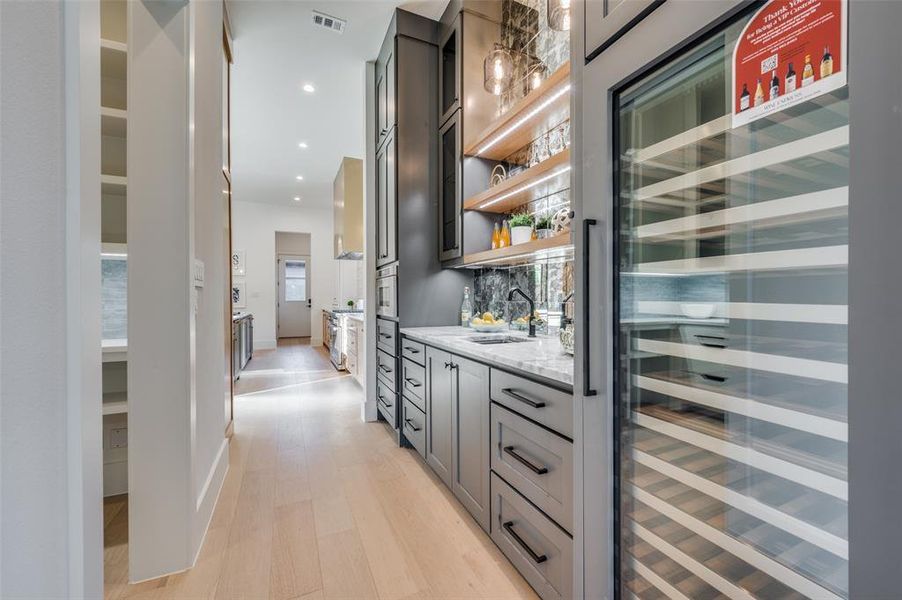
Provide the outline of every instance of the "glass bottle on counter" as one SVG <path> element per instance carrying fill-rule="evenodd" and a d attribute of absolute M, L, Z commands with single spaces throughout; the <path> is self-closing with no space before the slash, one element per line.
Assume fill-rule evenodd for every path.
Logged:
<path fill-rule="evenodd" d="M 499 223 L 495 222 L 493 229 L 491 244 L 491 248 L 494 250 L 499 248 L 501 243 L 501 232 L 500 228 Z"/>
<path fill-rule="evenodd" d="M 472 314 L 472 305 L 470 297 L 470 291 L 469 287 L 464 287 L 464 293 L 460 315 L 461 322 L 460 323 L 462 327 L 469 327 Z"/>

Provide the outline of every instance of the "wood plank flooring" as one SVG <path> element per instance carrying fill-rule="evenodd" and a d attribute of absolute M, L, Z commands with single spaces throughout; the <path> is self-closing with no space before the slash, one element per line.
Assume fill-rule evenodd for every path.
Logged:
<path fill-rule="evenodd" d="M 360 421 L 362 390 L 351 377 L 334 371 L 324 350 L 296 340 L 282 342 L 276 351 L 257 351 L 236 386 L 235 423 L 228 473 L 196 566 L 189 571 L 134 585 L 127 584 L 127 499 L 123 496 L 107 499 L 104 506 L 105 529 L 106 598 L 193 598 L 304 600 L 335 598 L 411 599 L 416 598 L 536 598 L 534 593 L 450 493 L 411 450 L 397 448 L 384 424 Z"/>

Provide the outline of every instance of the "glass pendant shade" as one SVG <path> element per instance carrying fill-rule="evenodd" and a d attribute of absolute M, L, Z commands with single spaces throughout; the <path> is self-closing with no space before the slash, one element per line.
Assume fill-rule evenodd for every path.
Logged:
<path fill-rule="evenodd" d="M 570 31 L 571 0 L 547 0 L 547 12 L 549 25 L 552 29 L 560 31 Z"/>
<path fill-rule="evenodd" d="M 499 44 L 495 44 L 494 48 L 486 57 L 484 61 L 484 86 L 485 90 L 495 95 L 500 95 L 509 91 L 512 85 L 513 79 L 513 60 L 509 50 Z"/>
<path fill-rule="evenodd" d="M 542 83 L 545 79 L 547 74 L 547 69 L 545 65 L 540 62 L 537 62 L 530 71 L 527 81 L 527 93 L 540 87 Z"/>

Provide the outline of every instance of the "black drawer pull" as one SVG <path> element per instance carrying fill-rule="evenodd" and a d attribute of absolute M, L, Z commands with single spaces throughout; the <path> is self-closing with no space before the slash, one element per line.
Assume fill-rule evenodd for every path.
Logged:
<path fill-rule="evenodd" d="M 405 377 L 405 381 L 411 385 L 413 387 L 417 388 L 421 386 L 422 384 L 414 379 Z"/>
<path fill-rule="evenodd" d="M 701 376 L 701 377 L 707 380 L 718 382 L 724 382 L 728 379 L 726 377 L 709 374 L 704 374 L 704 372 Z"/>
<path fill-rule="evenodd" d="M 523 396 L 515 392 L 510 388 L 505 388 L 501 390 L 505 394 L 513 398 L 534 408 L 543 408 L 546 406 L 545 402 L 537 402 Z"/>
<path fill-rule="evenodd" d="M 541 475 L 548 473 L 547 467 L 542 466 L 538 466 L 523 456 L 516 452 L 514 446 L 507 446 L 503 448 L 504 452 L 511 456 L 536 474 Z"/>
<path fill-rule="evenodd" d="M 391 334 L 388 334 L 380 332 L 379 334 L 381 338 L 389 339 L 393 337 Z"/>
<path fill-rule="evenodd" d="M 379 395 L 378 398 L 380 403 L 387 408 L 391 408 L 394 404 L 389 404 L 382 395 Z"/>
<path fill-rule="evenodd" d="M 543 554 L 539 555 L 529 547 L 529 545 L 513 530 L 513 521 L 508 521 L 503 524 L 504 530 L 528 553 L 530 557 L 535 563 L 539 564 L 547 561 L 547 556 Z"/>
<path fill-rule="evenodd" d="M 391 373 L 392 371 L 393 370 L 389 368 L 384 365 L 380 364 L 379 367 L 379 369 L 383 371 L 385 373 Z"/>
<path fill-rule="evenodd" d="M 408 346 L 404 346 L 404 349 L 408 351 L 413 354 L 419 354 L 420 352 L 421 351 L 413 347 Z"/>
<path fill-rule="evenodd" d="M 416 427 L 412 424 L 412 420 L 409 418 L 405 418 L 405 421 L 409 427 L 412 431 L 417 432 L 421 430 L 421 428 Z"/>

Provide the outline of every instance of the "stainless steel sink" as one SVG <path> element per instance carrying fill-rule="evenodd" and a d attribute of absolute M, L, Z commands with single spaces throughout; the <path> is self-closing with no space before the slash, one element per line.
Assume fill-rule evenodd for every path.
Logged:
<path fill-rule="evenodd" d="M 506 336 L 485 336 L 469 338 L 468 341 L 483 345 L 489 345 L 515 343 L 528 342 L 533 340 L 526 338 L 509 336 L 505 335 Z"/>

